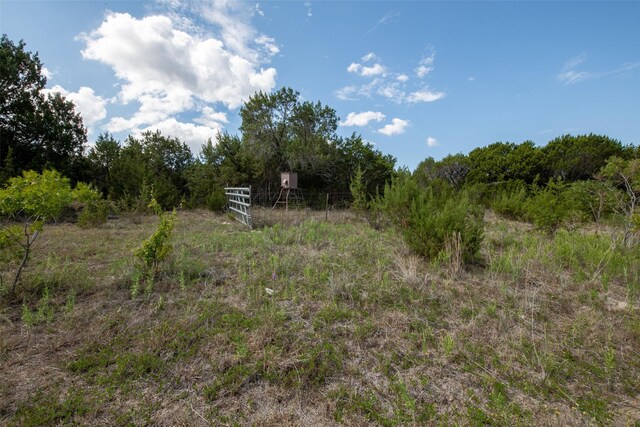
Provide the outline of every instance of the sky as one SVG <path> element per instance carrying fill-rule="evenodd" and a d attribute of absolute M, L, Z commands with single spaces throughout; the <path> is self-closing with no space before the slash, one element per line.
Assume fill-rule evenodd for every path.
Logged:
<path fill-rule="evenodd" d="M 318 102 L 335 109 L 340 121 L 338 134 L 349 137 L 354 132 L 411 170 L 427 157 L 441 158 L 500 141 L 519 143 L 529 140 L 540 146 L 563 134 L 601 133 L 627 144 L 640 145 L 640 1 L 554 1 L 266 1 L 196 0 L 122 1 L 0 0 L 0 31 L 14 41 L 24 40 L 27 50 L 38 53 L 48 80 L 47 91 L 58 91 L 75 103 L 93 142 L 102 131 L 121 139 L 157 128 L 164 134 L 182 139 L 197 156 L 203 143 L 223 131 L 238 135 L 240 106 L 254 94 L 291 86 L 303 100 Z"/>

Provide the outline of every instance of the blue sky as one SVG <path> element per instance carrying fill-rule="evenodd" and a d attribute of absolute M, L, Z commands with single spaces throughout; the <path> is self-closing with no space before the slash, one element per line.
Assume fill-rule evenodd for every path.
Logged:
<path fill-rule="evenodd" d="M 61 92 L 75 102 L 90 131 L 89 140 L 106 130 L 120 138 L 157 128 L 188 143 L 196 155 L 201 144 L 221 130 L 237 133 L 241 103 L 258 90 L 271 91 L 287 85 L 300 92 L 303 99 L 330 105 L 341 119 L 339 134 L 359 133 L 383 152 L 396 156 L 399 164 L 413 169 L 428 155 L 437 159 L 498 141 L 519 143 L 530 139 L 540 146 L 563 134 L 601 133 L 627 144 L 640 144 L 640 1 L 619 2 L 377 1 L 268 1 L 256 2 L 163 0 L 159 1 L 0 1 L 0 31 L 15 41 L 23 39 L 29 51 L 37 51 L 48 75 L 48 89 Z"/>

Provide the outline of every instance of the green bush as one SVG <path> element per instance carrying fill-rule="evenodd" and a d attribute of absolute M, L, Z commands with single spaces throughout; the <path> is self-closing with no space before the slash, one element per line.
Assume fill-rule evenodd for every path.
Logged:
<path fill-rule="evenodd" d="M 603 219 L 613 214 L 616 206 L 616 202 L 622 198 L 622 191 L 616 188 L 608 182 L 593 180 L 573 182 L 567 190 L 567 196 L 572 202 L 573 207 L 582 220 L 589 221 L 599 222 Z"/>
<path fill-rule="evenodd" d="M 142 264 L 144 270 L 141 272 L 145 277 L 147 289 L 150 290 L 154 280 L 159 270 L 160 263 L 164 261 L 172 251 L 172 246 L 169 242 L 175 225 L 176 217 L 176 213 L 175 208 L 171 214 L 162 211 L 162 209 L 153 197 L 149 207 L 155 211 L 159 218 L 159 222 L 155 231 L 150 237 L 142 242 L 141 246 L 134 251 L 134 254 Z M 134 289 L 131 294 L 136 294 L 138 283 L 134 283 Z M 141 280 L 139 276 L 137 280 Z"/>
<path fill-rule="evenodd" d="M 25 171 L 22 176 L 11 178 L 5 187 L 0 190 L 0 215 L 4 221 L 0 225 L 0 259 L 12 259 L 18 262 L 10 291 L 14 292 L 23 270 L 27 264 L 34 244 L 47 222 L 57 220 L 64 209 L 72 203 L 82 203 L 88 200 L 98 201 L 101 195 L 86 184 L 78 183 L 75 189 L 70 188 L 69 180 L 54 170 L 45 170 L 41 174 L 34 171 Z M 13 253 L 15 256 L 6 256 Z"/>
<path fill-rule="evenodd" d="M 477 261 L 480 248 L 483 238 L 483 211 L 481 207 L 471 202 L 465 193 L 439 194 L 432 191 L 427 191 L 414 201 L 411 208 L 410 225 L 403 232 L 405 239 L 411 248 L 420 255 L 433 259 L 448 251 L 447 244 L 458 235 L 463 263 L 470 263 Z"/>
<path fill-rule="evenodd" d="M 392 179 L 391 185 L 386 185 L 383 198 L 380 204 L 381 208 L 392 224 L 401 229 L 405 229 L 409 227 L 409 222 L 411 211 L 413 201 L 418 198 L 424 190 L 418 187 L 417 183 L 413 180 L 409 174 L 402 172 Z"/>
<path fill-rule="evenodd" d="M 90 185 L 79 182 L 73 192 L 73 196 L 74 198 L 80 206 L 80 212 L 78 215 L 78 226 L 85 228 L 95 227 L 105 223 L 107 219 L 109 208 L 109 203 L 101 198 L 101 194 Z"/>
<path fill-rule="evenodd" d="M 227 196 L 226 196 L 223 188 L 219 188 L 210 192 L 206 198 L 206 207 L 210 210 L 216 212 L 224 212 L 227 205 Z"/>
<path fill-rule="evenodd" d="M 566 189 L 566 185 L 561 181 L 550 180 L 546 187 L 536 189 L 533 196 L 526 202 L 526 216 L 534 225 L 538 229 L 550 232 L 555 231 L 563 222 L 569 218 L 572 213 L 572 207 Z"/>
<path fill-rule="evenodd" d="M 78 225 L 82 228 L 89 228 L 96 227 L 103 224 L 107 221 L 109 210 L 109 203 L 104 200 L 98 200 L 96 201 L 92 201 L 86 204 L 78 216 Z"/>
<path fill-rule="evenodd" d="M 507 218 L 517 220 L 521 220 L 525 218 L 527 213 L 526 206 L 528 197 L 527 190 L 524 186 L 517 187 L 519 188 L 509 190 L 507 189 L 500 191 L 491 204 L 492 209 L 497 213 Z"/>
<path fill-rule="evenodd" d="M 432 259 L 440 257 L 451 249 L 449 244 L 454 240 L 458 241 L 460 254 L 463 262 L 468 263 L 476 261 L 483 238 L 483 232 L 484 224 L 482 207 L 472 202 L 466 192 L 458 192 L 449 188 L 439 187 L 423 189 L 419 189 L 416 183 L 408 177 L 400 176 L 385 191 L 383 202 L 385 212 L 393 224 L 400 229 L 407 243 L 417 254 Z"/>

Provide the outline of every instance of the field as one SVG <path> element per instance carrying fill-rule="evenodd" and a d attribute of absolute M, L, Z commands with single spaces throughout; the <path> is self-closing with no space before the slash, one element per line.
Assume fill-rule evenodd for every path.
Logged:
<path fill-rule="evenodd" d="M 324 222 L 322 218 L 249 230 L 226 216 L 203 211 L 179 212 L 173 239 L 173 252 L 153 284 L 137 273 L 132 251 L 155 230 L 155 217 L 123 217 L 86 231 L 72 224 L 50 225 L 36 243 L 17 295 L 9 295 L 4 283 L 0 305 L 0 424 L 17 425 L 360 425 L 640 425 L 640 249 L 623 250 L 611 244 L 618 230 L 602 226 L 543 234 L 522 223 L 503 220 L 488 212 L 481 264 L 460 268 L 454 252 L 431 262 L 414 256 L 393 229 L 376 230 L 348 215 L 341 223 Z"/>

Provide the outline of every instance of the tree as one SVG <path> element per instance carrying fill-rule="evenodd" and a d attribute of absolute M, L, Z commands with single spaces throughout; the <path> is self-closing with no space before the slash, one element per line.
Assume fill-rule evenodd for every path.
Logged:
<path fill-rule="evenodd" d="M 590 134 L 576 136 L 564 135 L 549 142 L 543 149 L 545 169 L 551 177 L 558 177 L 570 182 L 579 180 L 592 179 L 597 172 L 603 167 L 608 159 L 613 156 L 627 158 L 631 152 L 630 147 L 625 147 L 618 141 L 603 135 Z"/>
<path fill-rule="evenodd" d="M 90 174 L 92 183 L 105 195 L 107 195 L 113 179 L 112 175 L 113 171 L 113 167 L 120 157 L 121 151 L 120 143 L 110 134 L 105 132 L 99 135 L 94 146 L 90 150 L 87 157 L 91 170 Z"/>
<path fill-rule="evenodd" d="M 621 190 L 620 195 L 612 208 L 618 213 L 624 216 L 625 220 L 624 225 L 624 236 L 623 241 L 626 246 L 631 246 L 631 239 L 637 217 L 640 204 L 640 158 L 627 160 L 617 157 L 611 157 L 601 170 L 598 176 L 601 180 L 607 180 Z"/>
<path fill-rule="evenodd" d="M 55 168 L 69 175 L 74 169 L 74 163 L 81 157 L 86 138 L 86 132 L 79 114 L 75 112 L 73 103 L 67 100 L 59 93 L 44 95 L 43 91 L 46 85 L 46 77 L 42 75 L 42 65 L 37 54 L 25 51 L 25 44 L 22 40 L 16 45 L 4 34 L 0 40 L 0 165 L 6 177 L 7 167 L 11 167 L 14 173 L 30 169 L 41 171 L 47 168 Z"/>
<path fill-rule="evenodd" d="M 145 208 L 150 201 L 152 189 L 157 201 L 163 209 L 170 209 L 179 205 L 183 196 L 188 198 L 188 182 L 187 177 L 188 171 L 194 161 L 193 156 L 188 146 L 176 138 L 163 136 L 160 131 L 153 132 L 149 131 L 142 133 L 140 138 L 130 136 L 118 152 L 111 142 L 105 142 L 105 150 L 109 149 L 111 153 L 119 153 L 114 156 L 109 175 L 110 179 L 109 196 L 116 200 L 120 200 L 126 207 L 131 208 L 135 206 Z"/>
<path fill-rule="evenodd" d="M 243 143 L 257 162 L 259 175 L 253 177 L 258 181 L 253 184 L 266 185 L 279 183 L 279 172 L 294 171 L 298 173 L 298 179 L 301 186 L 317 186 L 321 183 L 330 181 L 333 160 L 331 143 L 337 140 L 336 132 L 338 119 L 333 109 L 319 103 L 303 102 L 299 101 L 299 93 L 287 87 L 269 94 L 260 92 L 252 96 L 241 109 L 240 114 L 242 119 L 241 130 Z"/>
<path fill-rule="evenodd" d="M 484 147 L 476 148 L 469 153 L 470 168 L 469 177 L 470 182 L 491 184 L 517 180 L 530 184 L 543 173 L 543 153 L 530 141 L 526 141 L 521 144 L 497 142 Z"/>
<path fill-rule="evenodd" d="M 370 198 L 383 190 L 393 177 L 396 160 L 394 156 L 384 154 L 378 150 L 374 149 L 373 144 L 363 141 L 362 137 L 354 133 L 350 137 L 338 139 L 334 145 L 334 159 L 332 163 L 332 178 L 329 186 L 336 191 L 341 192 L 349 191 L 349 184 L 358 171 L 361 170 L 363 182 L 367 196 Z"/>
<path fill-rule="evenodd" d="M 223 190 L 225 186 L 237 187 L 251 185 L 253 173 L 253 163 L 240 139 L 236 136 L 232 136 L 225 132 L 218 135 L 216 145 L 210 139 L 204 144 L 198 157 L 190 167 L 187 172 L 188 188 L 190 196 L 189 202 L 190 206 L 206 207 L 214 211 L 222 211 L 226 205 L 226 197 Z"/>
<path fill-rule="evenodd" d="M 76 190 L 72 190 L 68 179 L 53 170 L 45 170 L 42 174 L 32 171 L 25 171 L 21 177 L 11 178 L 6 188 L 0 190 L 0 213 L 6 221 L 0 230 L 0 249 L 6 254 L 13 255 L 19 262 L 12 284 L 12 292 L 14 292 L 23 270 L 27 263 L 34 243 L 41 233 L 46 222 L 57 218 L 65 207 L 75 200 L 85 201 L 100 198 L 97 193 L 85 185 L 78 184 Z"/>
<path fill-rule="evenodd" d="M 471 169 L 469 158 L 465 155 L 461 153 L 453 155 L 449 155 L 438 162 L 436 169 L 437 171 L 436 177 L 450 184 L 456 189 L 459 190 L 465 182 L 467 176 Z"/>

